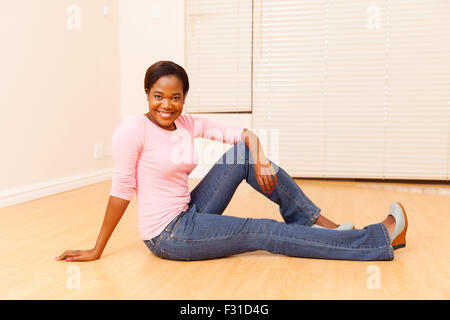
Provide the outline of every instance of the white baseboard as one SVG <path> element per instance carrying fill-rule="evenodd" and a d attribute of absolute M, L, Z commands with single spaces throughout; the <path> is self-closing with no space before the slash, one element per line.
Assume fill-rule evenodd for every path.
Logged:
<path fill-rule="evenodd" d="M 105 169 L 96 171 L 86 174 L 82 174 L 36 184 L 7 190 L 0 192 L 0 208 L 9 206 L 29 201 L 66 191 L 90 185 L 112 179 L 113 169 Z"/>
<path fill-rule="evenodd" d="M 67 191 L 112 179 L 113 169 L 111 168 L 96 171 L 86 174 L 77 175 L 27 186 L 5 190 L 0 192 L 0 208 L 22 203 L 33 200 Z M 210 170 L 213 164 L 206 166 L 198 166 L 193 170 L 189 176 L 189 178 L 196 179 L 202 179 Z"/>

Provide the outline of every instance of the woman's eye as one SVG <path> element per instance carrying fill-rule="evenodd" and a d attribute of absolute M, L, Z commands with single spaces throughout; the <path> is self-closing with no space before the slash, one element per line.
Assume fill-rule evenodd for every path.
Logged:
<path fill-rule="evenodd" d="M 162 97 L 159 95 L 155 95 L 156 100 L 157 99 L 160 99 Z"/>
<path fill-rule="evenodd" d="M 177 100 L 181 99 L 179 98 L 181 97 L 175 97 L 172 99 Z"/>

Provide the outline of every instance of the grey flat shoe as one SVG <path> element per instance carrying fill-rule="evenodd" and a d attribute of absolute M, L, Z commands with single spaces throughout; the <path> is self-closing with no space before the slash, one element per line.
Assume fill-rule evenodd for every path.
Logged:
<path fill-rule="evenodd" d="M 340 224 L 339 227 L 335 228 L 328 228 L 318 225 L 314 224 L 310 227 L 314 228 L 325 229 L 333 230 L 337 230 L 342 231 L 355 229 L 354 224 L 350 222 L 345 222 L 347 223 Z"/>
<path fill-rule="evenodd" d="M 408 223 L 406 212 L 403 206 L 398 202 L 393 202 L 390 207 L 389 214 L 393 216 L 396 222 L 394 230 L 390 236 L 391 243 L 394 250 L 397 249 L 402 248 L 406 246 L 406 235 Z"/>

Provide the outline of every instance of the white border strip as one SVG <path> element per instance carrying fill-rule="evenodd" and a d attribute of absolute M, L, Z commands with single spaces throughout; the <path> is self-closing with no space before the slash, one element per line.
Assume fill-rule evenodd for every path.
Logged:
<path fill-rule="evenodd" d="M 1 208 L 29 201 L 70 190 L 90 185 L 112 179 L 113 169 L 105 169 L 92 172 L 88 174 L 81 174 L 50 181 L 28 186 L 10 189 L 0 192 L 0 208 Z"/>

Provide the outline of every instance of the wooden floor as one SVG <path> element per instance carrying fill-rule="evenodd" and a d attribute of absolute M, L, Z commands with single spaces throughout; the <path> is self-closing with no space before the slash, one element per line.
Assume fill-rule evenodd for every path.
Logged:
<path fill-rule="evenodd" d="M 164 260 L 152 255 L 138 235 L 135 198 L 130 204 L 124 216 L 112 236 L 100 260 L 81 263 L 55 261 L 54 257 L 67 249 L 89 249 L 94 245 L 102 222 L 112 182 L 105 182 L 9 207 L 0 210 L 0 299 L 302 299 L 450 299 L 450 185 L 445 185 L 296 180 L 306 194 L 321 208 L 324 215 L 337 223 L 351 221 L 359 228 L 385 219 L 391 201 L 401 201 L 410 217 L 406 248 L 395 251 L 395 261 L 357 262 L 286 257 L 259 251 L 208 261 L 184 262 Z M 224 214 L 245 217 L 273 218 L 282 222 L 277 205 L 255 191 L 243 181 Z M 190 190 L 200 181 L 190 180 Z"/>

